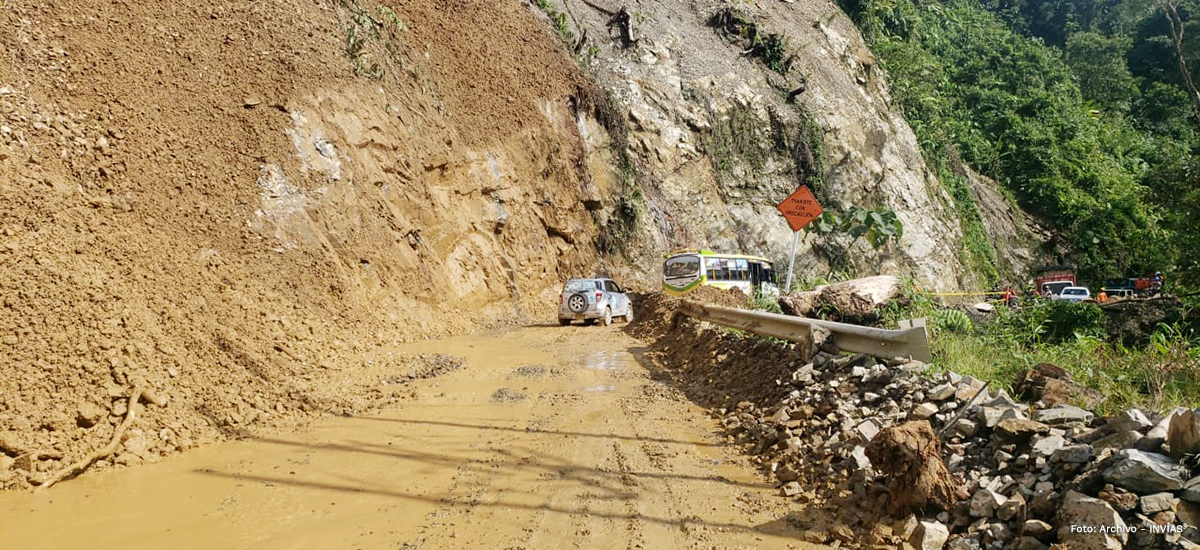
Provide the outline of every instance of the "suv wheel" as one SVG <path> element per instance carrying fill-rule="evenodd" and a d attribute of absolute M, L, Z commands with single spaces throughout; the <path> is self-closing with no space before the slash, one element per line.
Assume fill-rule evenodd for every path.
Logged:
<path fill-rule="evenodd" d="M 624 321 L 628 324 L 633 322 L 634 318 L 634 312 L 631 305 L 627 308 L 627 312 L 624 317 Z"/>
<path fill-rule="evenodd" d="M 576 293 L 567 298 L 567 303 L 568 309 L 572 312 L 578 314 L 582 313 L 587 309 L 588 301 L 586 296 L 582 293 Z"/>
<path fill-rule="evenodd" d="M 612 321 L 612 314 L 611 307 L 606 307 L 602 319 L 602 323 L 605 327 L 611 325 Z"/>

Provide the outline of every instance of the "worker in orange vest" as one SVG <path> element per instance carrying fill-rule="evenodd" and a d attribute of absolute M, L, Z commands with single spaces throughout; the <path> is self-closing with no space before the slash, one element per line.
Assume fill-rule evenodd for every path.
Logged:
<path fill-rule="evenodd" d="M 1103 303 L 1107 301 L 1108 297 L 1107 292 L 1106 294 L 1105 290 L 1101 289 L 1098 294 L 1096 298 L 1098 302 Z"/>

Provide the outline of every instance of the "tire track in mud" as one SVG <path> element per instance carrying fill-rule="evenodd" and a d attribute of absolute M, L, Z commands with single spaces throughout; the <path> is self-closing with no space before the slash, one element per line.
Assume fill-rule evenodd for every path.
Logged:
<path fill-rule="evenodd" d="M 50 527 L 79 521 L 70 514 L 75 504 L 114 510 L 103 523 L 86 523 L 88 539 L 104 547 L 128 540 L 127 549 L 242 547 L 251 537 L 257 550 L 309 547 L 351 540 L 362 550 L 489 548 L 513 550 L 689 548 L 693 549 L 810 548 L 785 521 L 790 507 L 736 449 L 724 446 L 716 421 L 637 359 L 639 343 L 611 327 L 538 327 L 407 345 L 404 351 L 450 353 L 467 358 L 463 369 L 413 384 L 414 399 L 373 416 L 334 418 L 292 435 L 256 438 L 200 451 L 180 460 L 72 482 L 54 490 L 55 505 L 27 500 L 0 502 L 0 546 L 36 540 L 39 547 L 77 547 L 75 536 Z M 227 501 L 236 524 L 211 516 L 212 507 Z M 157 536 L 144 537 L 146 525 L 157 526 Z M 181 491 L 191 496 L 186 501 L 171 497 Z"/>

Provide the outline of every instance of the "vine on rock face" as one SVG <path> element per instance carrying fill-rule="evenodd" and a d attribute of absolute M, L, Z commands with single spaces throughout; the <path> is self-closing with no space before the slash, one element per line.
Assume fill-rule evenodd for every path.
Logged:
<path fill-rule="evenodd" d="M 709 18 L 708 25 L 724 32 L 726 36 L 738 39 L 747 49 L 746 54 L 759 58 L 768 68 L 782 75 L 787 75 L 796 59 L 795 55 L 787 54 L 790 41 L 786 35 L 762 32 L 757 25 L 747 14 L 733 7 L 726 7 Z"/>

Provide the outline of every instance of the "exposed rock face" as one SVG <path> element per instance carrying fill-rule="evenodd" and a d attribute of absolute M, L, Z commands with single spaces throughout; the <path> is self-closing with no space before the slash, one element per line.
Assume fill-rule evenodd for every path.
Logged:
<path fill-rule="evenodd" d="M 754 253 L 784 260 L 792 233 L 773 206 L 803 182 L 811 185 L 826 210 L 841 211 L 852 205 L 891 207 L 905 226 L 901 243 L 880 254 L 860 240 L 847 255 L 848 237 L 803 235 L 797 263 L 799 274 L 824 274 L 828 267 L 852 267 L 864 272 L 912 273 L 930 289 L 951 289 L 973 281 L 961 262 L 962 233 L 952 199 L 928 170 L 910 128 L 892 104 L 885 80 L 855 26 L 835 5 L 788 2 L 766 8 L 743 7 L 760 32 L 785 34 L 791 44 L 806 44 L 789 71 L 774 72 L 758 59 L 744 55 L 740 44 L 706 22 L 726 4 L 712 1 L 683 4 L 652 3 L 639 7 L 638 36 L 647 37 L 626 50 L 616 38 L 605 38 L 606 11 L 596 1 L 566 0 L 576 34 L 584 27 L 598 53 L 590 63 L 599 80 L 629 111 L 629 143 L 643 172 L 641 181 L 650 225 L 642 235 L 644 268 L 654 272 L 662 247 L 705 247 Z M 1030 247 L 1029 239 L 1005 239 L 1014 248 Z M 605 140 L 589 140 L 590 151 L 605 151 Z M 1029 256 L 1006 248 L 1000 254 L 1006 258 Z"/>
<path fill-rule="evenodd" d="M 987 237 L 995 253 L 995 266 L 1001 280 L 1011 281 L 1015 284 L 1028 280 L 1035 267 L 1046 260 L 1037 254 L 1037 246 L 1050 240 L 1049 232 L 1037 224 L 1032 217 L 1013 205 L 1004 195 L 999 183 L 976 172 L 964 164 L 960 170 L 967 181 L 980 213 L 982 223 L 987 229 Z"/>

